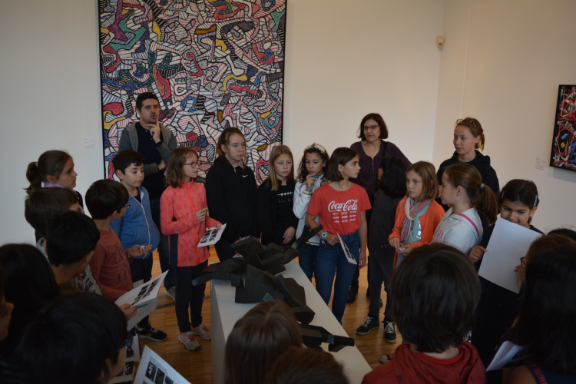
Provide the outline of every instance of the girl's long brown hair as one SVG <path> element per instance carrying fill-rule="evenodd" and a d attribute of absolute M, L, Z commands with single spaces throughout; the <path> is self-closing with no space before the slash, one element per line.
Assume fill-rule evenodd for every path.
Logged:
<path fill-rule="evenodd" d="M 180 147 L 173 150 L 170 156 L 168 164 L 166 168 L 165 175 L 165 185 L 170 186 L 174 188 L 178 188 L 182 186 L 182 180 L 184 177 L 183 167 L 186 162 L 187 158 L 193 155 L 196 156 L 197 161 L 199 157 L 198 154 L 194 149 L 187 147 Z"/>
<path fill-rule="evenodd" d="M 496 222 L 498 211 L 498 206 L 496 198 L 489 186 L 483 184 L 479 171 L 472 165 L 464 163 L 450 165 L 444 172 L 447 176 L 449 182 L 455 187 L 462 186 L 465 191 L 467 196 L 470 200 L 470 204 L 486 217 L 490 225 Z"/>

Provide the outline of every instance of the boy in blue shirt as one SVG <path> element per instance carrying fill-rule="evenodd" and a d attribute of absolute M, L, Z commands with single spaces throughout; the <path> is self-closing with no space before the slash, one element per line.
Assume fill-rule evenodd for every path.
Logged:
<path fill-rule="evenodd" d="M 122 218 L 113 221 L 109 224 L 119 238 L 124 249 L 130 249 L 136 244 L 152 246 L 150 250 L 142 256 L 133 258 L 130 268 L 133 283 L 143 279 L 144 283 L 150 281 L 152 274 L 153 260 L 152 253 L 158 246 L 160 239 L 160 233 L 152 219 L 148 190 L 140 185 L 144 179 L 144 157 L 138 152 L 131 150 L 125 150 L 118 153 L 112 161 L 116 175 L 129 192 L 129 203 L 131 207 Z M 155 329 L 150 325 L 148 315 L 136 325 L 136 329 L 142 338 L 146 338 L 158 341 L 165 341 L 167 336 L 164 332 Z"/>

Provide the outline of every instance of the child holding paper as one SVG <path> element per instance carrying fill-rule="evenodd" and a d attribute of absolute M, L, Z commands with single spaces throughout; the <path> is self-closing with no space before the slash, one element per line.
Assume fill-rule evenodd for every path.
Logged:
<path fill-rule="evenodd" d="M 202 272 L 208 265 L 209 252 L 207 247 L 197 247 L 208 226 L 220 229 L 221 223 L 209 217 L 206 200 L 206 192 L 203 186 L 194 182 L 198 175 L 198 155 L 196 151 L 190 148 L 182 147 L 174 150 L 171 154 L 166 170 L 166 180 L 167 188 L 161 196 L 161 223 L 162 232 L 169 237 L 169 259 L 176 278 L 176 293 L 175 308 L 180 335 L 178 339 L 188 350 L 195 351 L 199 350 L 201 346 L 194 336 L 199 336 L 207 340 L 211 339 L 211 332 L 202 322 L 202 308 L 206 283 L 192 286 L 192 279 L 202 276 Z"/>
<path fill-rule="evenodd" d="M 124 249 L 129 249 L 137 244 L 150 246 L 148 251 L 141 256 L 133 258 L 130 266 L 132 282 L 143 280 L 144 284 L 152 278 L 153 258 L 152 253 L 157 248 L 160 241 L 160 233 L 153 220 L 148 190 L 142 186 L 145 174 L 144 169 L 145 157 L 138 152 L 131 150 L 123 150 L 116 155 L 112 161 L 115 173 L 128 192 L 130 209 L 120 218 L 111 222 L 110 226 L 118 236 Z M 136 331 L 145 333 L 149 325 L 149 316 L 145 316 L 136 326 Z"/>
<path fill-rule="evenodd" d="M 500 341 L 502 336 L 512 324 L 517 314 L 520 295 L 480 277 L 482 292 L 480 301 L 477 310 L 477 325 L 472 334 L 471 342 L 475 345 L 481 358 L 486 366 L 488 366 Z M 499 196 L 499 204 L 501 208 L 501 218 L 536 232 L 543 233 L 530 224 L 540 202 L 537 187 L 532 181 L 516 179 L 508 182 L 503 188 Z M 485 253 L 495 226 L 491 225 L 484 234 L 480 245 L 474 247 L 469 254 L 470 259 L 475 263 L 478 271 Z M 488 377 L 491 382 L 500 382 L 502 374 L 498 371 L 488 372 Z"/>
<path fill-rule="evenodd" d="M 362 268 L 366 263 L 366 251 L 367 229 L 365 211 L 371 207 L 368 195 L 365 189 L 353 183 L 348 179 L 357 177 L 360 169 L 358 153 L 350 148 L 340 147 L 332 153 L 325 177 L 331 182 L 319 188 L 313 195 L 307 211 L 305 222 L 312 229 L 318 226 L 316 220 L 317 216 L 324 230 L 320 235 L 322 243 L 318 251 L 314 274 L 316 281 L 316 289 L 327 305 L 329 303 L 335 276 L 334 295 L 332 306 L 332 311 L 337 320 L 341 322 L 345 310 L 348 291 L 357 267 Z M 343 241 L 357 263 L 353 264 L 348 261 L 340 241 Z"/>
<path fill-rule="evenodd" d="M 507 333 L 507 338 L 517 345 L 525 347 L 519 354 L 524 364 L 512 372 L 507 381 L 510 384 L 563 383 L 576 383 L 576 350 L 573 345 L 576 335 L 576 294 L 576 256 L 576 243 L 564 237 L 564 245 L 552 245 L 549 238 L 564 236 L 556 235 L 548 235 L 534 242 L 526 258 L 526 276 L 524 298 L 520 306 L 519 314 L 514 325 Z M 534 246 L 538 242 L 542 242 L 539 254 L 533 254 Z"/>

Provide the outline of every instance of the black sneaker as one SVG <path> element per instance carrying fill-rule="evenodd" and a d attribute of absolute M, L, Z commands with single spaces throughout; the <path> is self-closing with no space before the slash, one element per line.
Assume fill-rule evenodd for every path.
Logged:
<path fill-rule="evenodd" d="M 355 302 L 357 294 L 357 291 L 353 289 L 350 289 L 348 294 L 347 303 L 351 303 Z"/>
<path fill-rule="evenodd" d="M 150 339 L 156 341 L 165 341 L 167 338 L 167 334 L 162 331 L 158 330 L 154 328 L 149 324 L 143 329 L 139 329 L 136 325 L 136 330 L 140 337 L 146 339 Z"/>
<path fill-rule="evenodd" d="M 379 323 L 378 319 L 376 319 L 370 316 L 368 316 L 365 321 L 361 326 L 357 328 L 356 333 L 359 335 L 365 335 L 369 333 L 371 331 L 379 328 Z"/>
<path fill-rule="evenodd" d="M 384 340 L 388 343 L 395 343 L 396 341 L 395 323 L 394 322 L 384 321 L 385 326 L 384 333 Z"/>

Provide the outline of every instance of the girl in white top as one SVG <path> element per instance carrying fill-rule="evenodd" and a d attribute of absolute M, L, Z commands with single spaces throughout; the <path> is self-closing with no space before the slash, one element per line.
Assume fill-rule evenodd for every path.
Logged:
<path fill-rule="evenodd" d="M 295 238 L 299 238 L 302 234 L 305 223 L 305 219 L 307 211 L 313 192 L 325 183 L 325 171 L 330 157 L 324 147 L 315 143 L 306 147 L 298 170 L 297 183 L 295 187 L 294 196 L 293 212 L 299 220 Z M 311 280 L 313 276 L 316 258 L 320 241 L 320 237 L 316 235 L 307 242 L 310 248 L 299 248 L 299 263 L 306 276 Z M 318 216 L 315 221 L 318 222 Z"/>
<path fill-rule="evenodd" d="M 442 176 L 440 187 L 440 196 L 442 203 L 451 206 L 434 232 L 433 242 L 443 243 L 453 246 L 468 255 L 472 248 L 480 244 L 483 233 L 483 228 L 479 213 L 483 214 L 491 225 L 496 221 L 497 213 L 497 203 L 494 193 L 487 185 L 483 184 L 479 171 L 472 165 L 465 163 L 459 163 L 447 167 Z"/>

